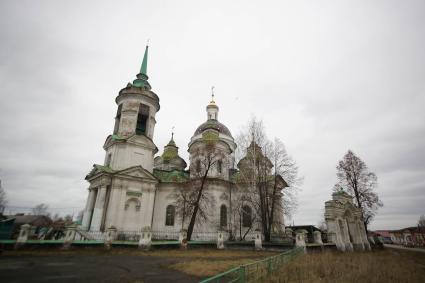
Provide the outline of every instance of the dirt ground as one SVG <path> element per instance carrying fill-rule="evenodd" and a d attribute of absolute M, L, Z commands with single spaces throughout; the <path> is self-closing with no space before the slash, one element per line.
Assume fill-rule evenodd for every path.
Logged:
<path fill-rule="evenodd" d="M 241 251 L 231 250 L 197 249 L 184 251 L 178 250 L 161 250 L 145 252 L 134 249 L 114 249 L 110 251 L 86 249 L 88 250 L 72 250 L 68 251 L 54 250 L 36 250 L 6 251 L 0 257 L 0 282 L 146 282 L 197 282 L 201 279 L 225 270 L 236 265 L 274 254 L 269 252 Z"/>

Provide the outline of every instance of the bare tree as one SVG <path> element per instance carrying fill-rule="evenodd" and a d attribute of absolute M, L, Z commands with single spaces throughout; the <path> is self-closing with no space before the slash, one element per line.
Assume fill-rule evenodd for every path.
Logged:
<path fill-rule="evenodd" d="M 55 212 L 57 213 L 53 214 L 52 219 L 54 221 L 62 220 L 62 219 L 59 214 L 60 213 Z"/>
<path fill-rule="evenodd" d="M 65 216 L 64 219 L 65 223 L 68 224 L 72 224 L 73 222 L 73 215 L 69 214 Z"/>
<path fill-rule="evenodd" d="M 288 155 L 282 142 L 278 139 L 271 141 L 266 137 L 262 121 L 258 121 L 254 116 L 248 124 L 245 131 L 238 136 L 239 160 L 238 166 L 239 170 L 237 182 L 240 186 L 245 187 L 246 193 L 252 196 L 250 200 L 259 218 L 259 223 L 266 241 L 270 241 L 271 233 L 276 230 L 282 230 L 284 215 L 290 216 L 296 206 L 296 192 L 301 181 L 298 175 L 298 168 L 292 158 Z"/>
<path fill-rule="evenodd" d="M 183 200 L 183 204 L 189 205 L 183 209 L 185 216 L 188 211 L 190 218 L 187 231 L 187 240 L 190 240 L 198 217 L 201 218 L 206 219 L 208 210 L 207 207 L 214 204 L 212 196 L 211 198 L 205 188 L 208 186 L 208 176 L 211 170 L 216 164 L 220 160 L 224 157 L 223 152 L 217 147 L 218 137 L 218 133 L 210 132 L 203 133 L 203 141 L 198 148 L 196 154 L 193 154 L 193 158 L 190 170 L 191 175 L 191 179 L 189 183 L 189 191 L 187 195 L 189 201 L 187 202 Z M 181 206 L 182 202 L 180 200 L 180 204 L 178 210 L 181 211 Z"/>
<path fill-rule="evenodd" d="M 238 235 L 239 240 L 244 241 L 249 232 L 251 232 L 258 220 L 255 212 L 253 215 L 248 212 L 246 208 L 249 207 L 253 207 L 254 200 L 252 199 L 253 195 L 250 190 L 242 187 L 236 187 L 234 192 L 234 196 L 232 199 L 232 205 L 231 216 L 232 220 L 229 228 L 232 237 Z M 249 218 L 248 225 L 244 224 L 244 218 Z"/>
<path fill-rule="evenodd" d="M 336 166 L 338 182 L 334 187 L 334 191 L 338 191 L 342 188 L 346 188 L 351 195 L 355 198 L 357 207 L 361 209 L 365 228 L 367 232 L 367 227 L 374 217 L 379 207 L 383 207 L 383 204 L 374 190 L 377 185 L 377 177 L 374 172 L 370 172 L 366 164 L 350 150 L 349 150 L 339 162 L 337 168 Z"/>
<path fill-rule="evenodd" d="M 7 204 L 6 192 L 4 190 L 1 183 L 1 179 L 0 181 L 0 214 L 3 213 Z"/>
<path fill-rule="evenodd" d="M 42 215 L 47 216 L 48 214 L 47 209 L 48 211 L 48 206 L 46 204 L 42 203 L 37 205 L 33 208 L 32 209 L 32 214 L 35 215 Z"/>
<path fill-rule="evenodd" d="M 207 191 L 205 189 L 206 185 L 205 183 L 201 194 L 200 191 L 202 184 L 200 184 L 200 180 L 192 180 L 187 183 L 179 188 L 171 197 L 174 201 L 176 209 L 175 213 L 181 220 L 181 228 L 183 229 L 188 221 L 190 220 L 194 212 L 195 207 L 198 203 L 198 210 L 195 223 L 194 225 L 207 221 L 211 207 L 214 207 L 215 201 L 214 197 Z M 197 199 L 200 194 L 200 200 Z"/>

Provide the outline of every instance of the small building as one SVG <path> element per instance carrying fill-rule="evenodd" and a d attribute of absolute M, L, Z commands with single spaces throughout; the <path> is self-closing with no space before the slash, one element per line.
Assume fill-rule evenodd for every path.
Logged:
<path fill-rule="evenodd" d="M 378 230 L 373 232 L 383 243 L 388 244 L 395 244 L 409 246 L 425 246 L 425 227 L 418 227 L 412 226 L 414 227 L 409 227 L 397 230 Z"/>
<path fill-rule="evenodd" d="M 366 231 L 363 223 L 362 212 L 361 210 L 353 204 L 353 197 L 341 189 L 341 190 L 332 194 L 332 200 L 325 202 L 325 217 L 328 235 L 328 241 L 335 243 L 338 249 L 343 251 L 362 250 L 370 250 L 370 245 L 368 241 Z"/>
<path fill-rule="evenodd" d="M 391 235 L 389 230 L 378 230 L 373 232 L 375 236 L 376 236 L 380 239 L 382 243 L 387 244 L 392 244 L 393 242 Z"/>
<path fill-rule="evenodd" d="M 37 233 L 40 229 L 44 227 L 48 227 L 52 224 L 52 220 L 48 216 L 42 215 L 29 215 L 19 214 L 17 215 L 11 216 L 7 216 L 8 219 L 14 219 L 14 223 L 12 231 L 12 238 L 16 238 L 19 232 L 20 228 L 23 224 L 27 224 L 31 225 L 34 229 L 33 233 Z"/>
<path fill-rule="evenodd" d="M 326 235 L 318 228 L 312 225 L 296 225 L 294 226 L 289 226 L 285 227 L 288 228 L 292 229 L 292 231 L 302 230 L 306 230 L 307 232 L 307 237 L 306 242 L 309 243 L 313 243 L 314 241 L 314 236 L 313 232 L 318 231 L 320 231 L 322 234 L 322 240 L 325 236 L 326 239 Z"/>

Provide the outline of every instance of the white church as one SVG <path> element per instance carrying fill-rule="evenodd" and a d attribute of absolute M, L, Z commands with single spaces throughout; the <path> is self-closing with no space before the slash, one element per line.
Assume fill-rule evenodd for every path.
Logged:
<path fill-rule="evenodd" d="M 138 231 L 148 226 L 153 232 L 154 237 L 176 238 L 181 229 L 186 229 L 189 221 L 177 213 L 176 196 L 194 178 L 203 170 L 200 160 L 209 137 L 216 137 L 216 146 L 221 153 L 220 158 L 208 172 L 208 184 L 206 188 L 214 199 L 214 204 L 209 208 L 208 219 L 196 222 L 195 232 L 214 232 L 218 230 L 228 230 L 235 223 L 231 216 L 232 198 L 228 195 L 233 193 L 233 199 L 237 198 L 237 194 L 243 194 L 244 190 L 236 185 L 234 177 L 238 170 L 234 168 L 236 144 L 229 129 L 218 120 L 219 108 L 213 98 L 206 108 L 207 119 L 195 131 L 188 144 L 189 160 L 189 169 L 185 160 L 179 156 L 178 148 L 172 137 L 161 155 L 155 156 L 158 152 L 154 139 L 154 131 L 156 123 L 155 115 L 160 109 L 159 97 L 151 89 L 147 74 L 147 65 L 148 47 L 146 47 L 140 72 L 135 80 L 120 91 L 115 100 L 118 105 L 113 133 L 107 137 L 103 147 L 105 151 L 104 165 L 95 164 L 86 178 L 90 185 L 81 228 L 87 231 L 104 231 L 113 226 L 120 232 Z M 243 230 L 252 229 L 255 209 L 247 206 L 240 224 Z M 283 214 L 276 219 L 276 229 L 284 231 Z M 288 185 L 281 178 L 282 189 Z"/>

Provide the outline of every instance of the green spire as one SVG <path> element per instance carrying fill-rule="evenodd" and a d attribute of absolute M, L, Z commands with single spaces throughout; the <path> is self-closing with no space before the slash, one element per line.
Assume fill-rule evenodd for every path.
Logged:
<path fill-rule="evenodd" d="M 140 72 L 142 74 L 148 75 L 147 74 L 147 67 L 148 51 L 148 47 L 150 46 L 146 45 L 145 51 L 141 67 Z"/>
<path fill-rule="evenodd" d="M 137 80 L 136 78 L 133 82 L 133 86 L 150 90 L 152 88 L 151 87 L 148 81 L 147 70 L 148 50 L 149 45 L 146 45 L 145 51 L 142 63 L 139 74 L 137 74 Z"/>

